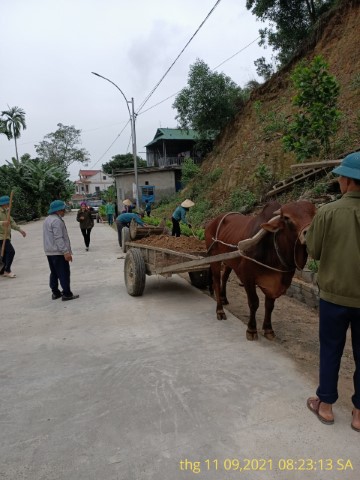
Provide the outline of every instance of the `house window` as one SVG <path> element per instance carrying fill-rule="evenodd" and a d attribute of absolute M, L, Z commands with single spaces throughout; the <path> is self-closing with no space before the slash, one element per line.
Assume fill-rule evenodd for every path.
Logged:
<path fill-rule="evenodd" d="M 106 180 L 106 176 L 104 174 L 103 179 L 104 180 Z"/>
<path fill-rule="evenodd" d="M 145 181 L 145 185 L 149 185 L 149 182 L 147 181 Z"/>
<path fill-rule="evenodd" d="M 84 186 L 81 186 L 81 190 L 83 193 L 84 189 Z"/>
<path fill-rule="evenodd" d="M 153 196 L 154 194 L 154 186 L 142 186 L 141 189 L 143 198 L 145 196 Z"/>
<path fill-rule="evenodd" d="M 101 187 L 97 186 L 95 188 L 96 193 L 99 193 L 100 192 L 100 188 Z"/>
<path fill-rule="evenodd" d="M 90 192 L 89 191 L 89 185 L 86 185 L 86 193 Z"/>

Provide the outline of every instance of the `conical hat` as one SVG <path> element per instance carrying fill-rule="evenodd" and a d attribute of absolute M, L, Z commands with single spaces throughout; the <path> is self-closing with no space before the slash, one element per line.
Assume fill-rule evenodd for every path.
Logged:
<path fill-rule="evenodd" d="M 128 199 L 124 199 L 122 203 L 127 206 L 131 206 L 132 204 L 132 202 Z"/>
<path fill-rule="evenodd" d="M 189 199 L 184 200 L 181 204 L 181 206 L 185 208 L 189 208 L 195 205 L 196 204 Z"/>

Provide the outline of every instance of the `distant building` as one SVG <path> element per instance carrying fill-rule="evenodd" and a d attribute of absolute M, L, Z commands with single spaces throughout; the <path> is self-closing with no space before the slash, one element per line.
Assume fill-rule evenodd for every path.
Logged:
<path fill-rule="evenodd" d="M 142 208 L 145 204 L 146 199 L 151 203 L 157 203 L 163 198 L 169 197 L 181 188 L 181 169 L 178 165 L 174 167 L 166 167 L 162 168 L 154 167 L 146 167 L 138 169 L 138 177 L 139 203 Z M 133 169 L 122 169 L 113 173 L 117 194 L 117 200 L 119 211 L 121 211 L 123 207 L 122 201 L 127 198 L 135 201 L 134 183 L 135 179 Z"/>
<path fill-rule="evenodd" d="M 146 159 L 148 167 L 159 167 L 161 168 L 173 166 L 181 166 L 185 158 L 191 158 L 196 163 L 200 163 L 201 159 L 201 154 L 196 149 L 196 143 L 198 139 L 198 133 L 194 130 L 189 130 L 169 128 L 159 128 L 156 132 L 154 139 L 145 146 L 146 150 Z"/>
<path fill-rule="evenodd" d="M 74 181 L 75 187 L 75 196 L 87 196 L 91 195 L 93 196 L 102 191 L 106 190 L 110 186 L 114 184 L 113 178 L 108 175 L 100 170 L 79 170 L 79 180 Z"/>

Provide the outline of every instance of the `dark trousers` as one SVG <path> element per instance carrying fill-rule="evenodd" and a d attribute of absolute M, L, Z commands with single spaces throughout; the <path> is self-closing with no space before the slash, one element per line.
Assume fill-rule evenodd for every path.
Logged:
<path fill-rule="evenodd" d="M 354 388 L 354 394 L 352 398 L 353 403 L 356 408 L 360 409 L 360 308 L 345 307 L 325 301 L 320 299 L 320 320 L 319 327 L 320 349 L 320 367 L 319 386 L 316 392 L 321 401 L 332 404 L 338 399 L 338 392 L 337 388 L 340 365 L 345 344 L 347 331 L 350 325 L 351 332 L 353 355 L 355 363 L 355 371 L 353 376 Z"/>
<path fill-rule="evenodd" d="M 4 255 L 2 259 L 3 265 L 0 271 L 0 274 L 3 274 L 5 272 L 10 273 L 11 271 L 11 267 L 15 254 L 15 250 L 11 243 L 12 242 L 8 239 L 6 240 L 5 241 L 5 246 Z M 1 253 L 3 242 L 3 240 L 0 240 L 0 253 Z"/>
<path fill-rule="evenodd" d="M 91 228 L 87 228 L 89 229 L 81 229 L 82 234 L 84 238 L 85 246 L 88 248 L 90 244 L 90 240 Z"/>
<path fill-rule="evenodd" d="M 50 278 L 49 285 L 51 289 L 54 294 L 60 294 L 59 285 L 59 281 L 62 288 L 64 296 L 73 296 L 70 287 L 70 267 L 69 262 L 66 261 L 63 255 L 52 255 L 47 257 L 50 269 Z"/>
<path fill-rule="evenodd" d="M 113 214 L 107 214 L 108 221 L 109 225 L 112 225 L 113 223 Z"/>
<path fill-rule="evenodd" d="M 179 237 L 180 237 L 181 232 L 180 227 L 180 222 L 178 221 L 172 217 L 172 225 L 173 223 L 172 232 L 172 236 Z"/>
<path fill-rule="evenodd" d="M 124 226 L 128 227 L 131 225 L 128 223 L 122 223 L 118 221 L 116 222 L 118 234 L 118 242 L 120 247 L 122 247 L 122 230 Z"/>

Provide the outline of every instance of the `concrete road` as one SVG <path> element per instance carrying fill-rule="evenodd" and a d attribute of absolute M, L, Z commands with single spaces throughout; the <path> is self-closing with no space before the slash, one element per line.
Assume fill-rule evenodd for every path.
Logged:
<path fill-rule="evenodd" d="M 305 406 L 306 399 L 316 388 L 276 346 L 263 338 L 253 343 L 245 340 L 245 326 L 229 313 L 227 321 L 218 322 L 215 317 L 215 303 L 178 276 L 171 279 L 148 277 L 144 295 L 135 299 L 128 295 L 124 286 L 122 254 L 117 244 L 116 232 L 107 225 L 97 224 L 93 230 L 90 251 L 86 253 L 75 215 L 65 217 L 73 247 L 72 288 L 81 298 L 72 302 L 52 301 L 48 284 L 48 265 L 42 250 L 42 220 L 26 225 L 27 239 L 13 231 L 13 242 L 17 252 L 13 268 L 17 279 L 0 279 L 1 316 L 0 361 L 0 479 L 19 480 L 167 480 L 190 479 L 219 480 L 240 479 L 309 480 L 351 480 L 360 478 L 359 434 L 350 429 L 351 413 L 335 406 L 336 422 L 334 426 L 323 426 Z"/>

